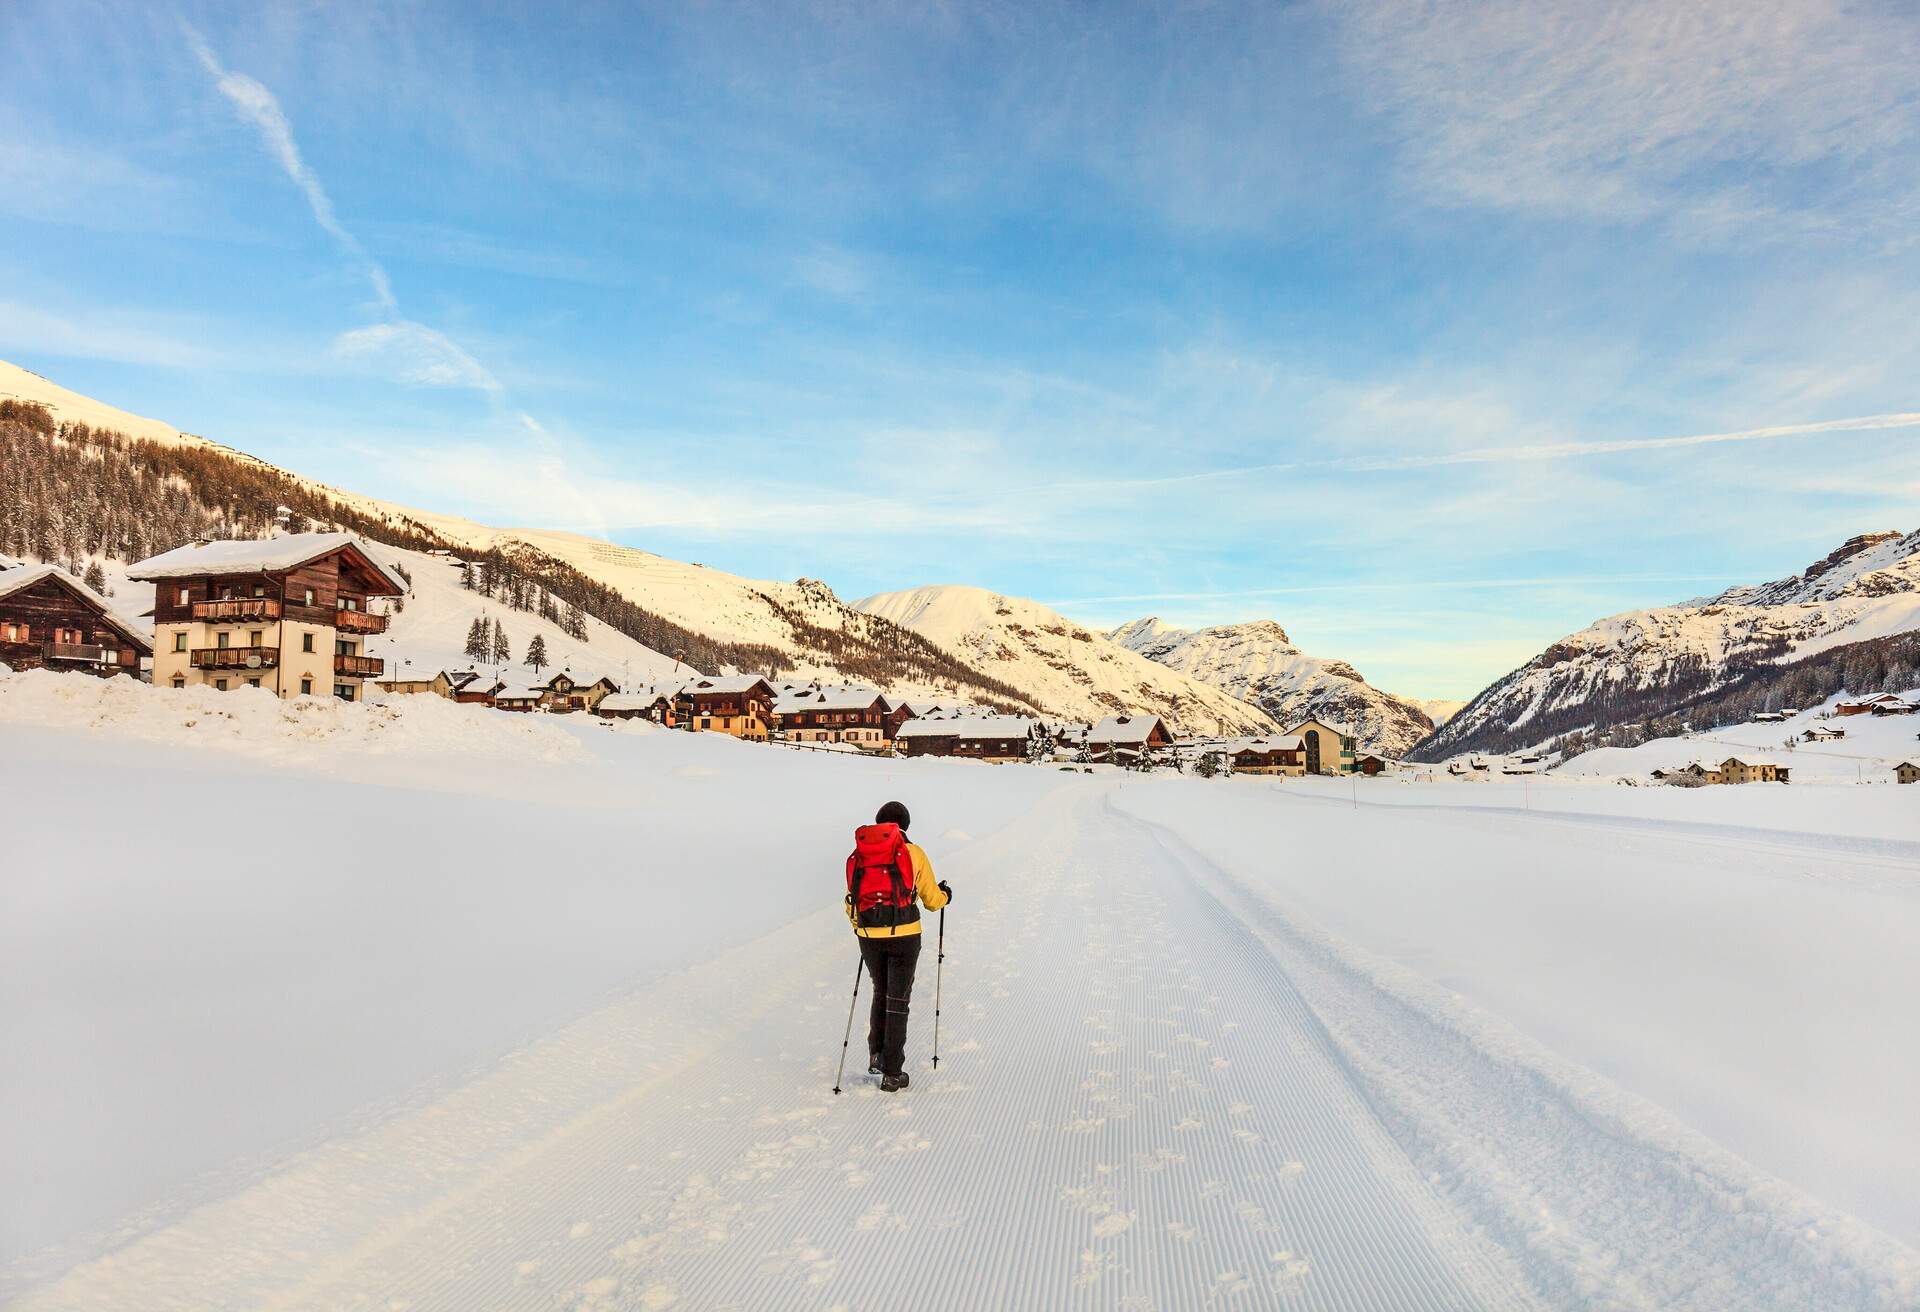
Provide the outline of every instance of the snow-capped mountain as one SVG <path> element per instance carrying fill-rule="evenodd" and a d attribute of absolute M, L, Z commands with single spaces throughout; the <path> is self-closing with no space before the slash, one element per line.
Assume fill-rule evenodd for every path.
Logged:
<path fill-rule="evenodd" d="M 1032 600 L 1007 596 L 972 586 L 942 585 L 874 595 L 856 603 L 862 609 L 921 634 L 982 670 L 1029 691 L 1047 713 L 1092 721 L 1116 711 L 1160 714 L 1178 733 L 1271 733 L 1276 726 L 1262 710 L 1212 686 L 1146 658 Z"/>
<path fill-rule="evenodd" d="M 1166 625 L 1155 617 L 1145 617 L 1116 628 L 1108 636 L 1113 642 L 1261 708 L 1283 728 L 1312 716 L 1352 727 L 1363 748 L 1401 756 L 1433 731 L 1434 721 L 1420 704 L 1374 688 L 1347 662 L 1303 655 L 1279 624 L 1266 620 L 1188 630 Z"/>
<path fill-rule="evenodd" d="M 76 393 L 32 372 L 0 360 L 0 398 L 44 405 L 58 421 L 114 430 L 146 442 L 211 451 L 261 470 L 393 531 L 395 541 L 422 540 L 463 552 L 495 552 L 528 563 L 530 573 L 560 565 L 610 590 L 646 613 L 636 628 L 664 631 L 650 646 L 637 642 L 604 670 L 612 675 L 617 665 L 670 667 L 693 638 L 734 648 L 733 663 L 838 682 L 862 682 L 904 695 L 954 697 L 1031 712 L 1041 709 L 1026 691 L 975 669 L 924 638 L 842 601 L 824 584 L 807 578 L 788 583 L 751 579 L 575 534 L 536 529 L 503 529 L 345 491 L 284 471 L 243 452 Z M 446 646 L 437 635 L 430 648 L 437 653 Z"/>
<path fill-rule="evenodd" d="M 1488 687 L 1413 753 L 1421 759 L 1437 760 L 1462 751 L 1506 751 L 1539 746 L 1575 730 L 1599 730 L 1668 714 L 1755 673 L 1843 646 L 1920 629 L 1920 534 L 1888 531 L 1854 537 L 1797 575 L 1767 583 L 1734 587 L 1712 597 L 1611 616 L 1555 643 L 1527 664 Z"/>

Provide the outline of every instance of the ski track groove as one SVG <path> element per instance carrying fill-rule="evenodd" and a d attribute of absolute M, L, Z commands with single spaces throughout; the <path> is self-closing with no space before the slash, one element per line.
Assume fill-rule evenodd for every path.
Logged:
<path fill-rule="evenodd" d="M 930 917 L 916 987 L 909 1092 L 880 1095 L 858 1065 L 871 982 L 863 979 L 845 1096 L 830 1095 L 855 952 L 836 908 L 740 946 L 566 1027 L 440 1103 L 294 1159 L 283 1172 L 24 1295 L 20 1309 L 314 1308 L 409 1312 L 438 1308 L 1114 1308 L 1270 1307 L 1377 1312 L 1528 1308 L 1539 1304 L 1517 1261 L 1488 1238 L 1499 1229 L 1436 1187 L 1271 947 L 1209 888 L 1213 877 L 1091 788 L 1058 790 L 1008 826 L 940 867 L 959 889 L 950 925 L 940 1071 L 927 1064 L 938 917 Z"/>
<path fill-rule="evenodd" d="M 1232 917 L 1263 941 L 1318 1014 L 1327 1042 L 1411 1158 L 1444 1182 L 1445 1192 L 1509 1252 L 1518 1255 L 1537 1294 L 1554 1307 L 1606 1309 L 1857 1309 L 1892 1312 L 1920 1308 L 1920 1254 L 1856 1221 L 1822 1207 L 1646 1105 L 1493 1022 L 1459 1013 L 1432 985 L 1344 945 L 1287 910 L 1278 898 L 1213 865 L 1165 829 L 1153 827 L 1160 844 L 1232 908 Z"/>

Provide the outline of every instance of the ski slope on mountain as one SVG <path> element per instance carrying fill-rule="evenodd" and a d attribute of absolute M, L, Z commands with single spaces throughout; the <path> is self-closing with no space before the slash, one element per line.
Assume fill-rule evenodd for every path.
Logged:
<path fill-rule="evenodd" d="M 1916 1055 L 1895 1042 L 1920 981 L 1920 834 L 1879 839 L 1809 789 L 1726 797 L 1771 824 L 1678 825 L 1638 811 L 1699 796 L 1569 783 L 1537 787 L 1599 808 L 1529 814 L 1482 805 L 1495 787 L 1177 779 L 814 754 L 576 717 L 508 716 L 422 697 L 384 707 L 163 689 L 37 672 L 0 678 L 0 796 L 24 803 L 8 833 L 16 874 L 0 887 L 0 1040 L 15 1057 L 0 1102 L 0 1213 L 0 1300 L 16 1308 L 1099 1307 L 1906 1309 L 1920 1296 Z M 939 1070 L 928 1061 L 935 961 L 923 956 L 907 1093 L 830 1092 L 856 961 L 835 895 L 848 832 L 882 796 L 900 796 L 956 901 L 948 914 Z M 269 862 L 210 862 L 196 844 L 154 840 L 212 791 L 222 798 L 221 849 L 273 853 Z M 282 841 L 283 819 L 318 795 L 352 844 Z M 724 830 L 731 887 L 723 907 L 687 874 Z M 83 868 L 54 860 L 80 829 L 91 834 Z M 1844 790 L 1885 812 L 1894 789 Z"/>
<path fill-rule="evenodd" d="M 858 608 L 920 633 L 976 666 L 1025 689 L 1050 714 L 1093 722 L 1116 711 L 1159 714 L 1180 734 L 1272 733 L 1275 724 L 1263 711 L 1233 695 L 1143 657 L 1033 601 L 960 585 L 943 585 L 875 595 L 857 602 Z"/>
<path fill-rule="evenodd" d="M 1347 662 L 1306 656 L 1293 644 L 1279 624 L 1269 621 L 1213 626 L 1194 631 L 1171 627 L 1152 616 L 1120 626 L 1107 635 L 1111 641 L 1261 708 L 1285 729 L 1313 717 L 1353 728 L 1361 749 L 1399 757 L 1433 730 L 1433 721 L 1419 703 L 1375 689 Z"/>

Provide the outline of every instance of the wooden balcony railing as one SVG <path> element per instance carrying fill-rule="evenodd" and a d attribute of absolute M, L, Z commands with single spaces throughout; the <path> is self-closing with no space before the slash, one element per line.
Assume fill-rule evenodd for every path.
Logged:
<path fill-rule="evenodd" d="M 277 667 L 280 649 L 266 646 L 220 647 L 191 650 L 191 663 L 196 669 L 256 669 Z"/>
<path fill-rule="evenodd" d="M 281 614 L 281 601 L 276 597 L 253 597 L 194 602 L 191 607 L 192 617 L 196 621 L 216 623 L 261 621 L 278 619 Z"/>
<path fill-rule="evenodd" d="M 356 610 L 338 609 L 335 613 L 335 625 L 339 630 L 360 634 L 379 634 L 387 631 L 390 621 L 389 616 Z"/>
<path fill-rule="evenodd" d="M 48 658 L 52 660 L 94 663 L 107 663 L 110 658 L 117 659 L 117 650 L 111 650 L 102 645 L 52 642 L 48 644 Z"/>
<path fill-rule="evenodd" d="M 384 659 L 355 655 L 336 654 L 334 658 L 335 674 L 350 677 L 376 677 L 382 674 L 384 669 Z"/>

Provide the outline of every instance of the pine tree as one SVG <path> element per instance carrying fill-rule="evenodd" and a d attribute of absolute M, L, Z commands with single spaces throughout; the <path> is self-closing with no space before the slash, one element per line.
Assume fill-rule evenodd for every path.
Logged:
<path fill-rule="evenodd" d="M 461 568 L 462 573 L 461 586 L 471 591 L 475 586 L 474 572 L 471 563 L 463 561 Z"/>
<path fill-rule="evenodd" d="M 583 642 L 588 640 L 588 636 L 584 613 L 576 602 L 568 602 L 563 629 L 570 637 Z"/>
<path fill-rule="evenodd" d="M 104 571 L 99 561 L 95 559 L 89 561 L 83 577 L 83 582 L 94 591 L 104 593 L 106 586 Z"/>
<path fill-rule="evenodd" d="M 526 652 L 525 663 L 538 674 L 549 662 L 543 634 L 537 633 L 530 642 Z"/>
<path fill-rule="evenodd" d="M 476 617 L 471 623 L 464 650 L 464 655 L 477 662 L 484 662 L 488 660 L 491 652 L 490 634 L 485 617 Z"/>
<path fill-rule="evenodd" d="M 505 631 L 497 617 L 493 622 L 492 633 L 491 660 L 496 664 L 503 665 L 511 663 L 512 657 L 509 641 Z"/>

